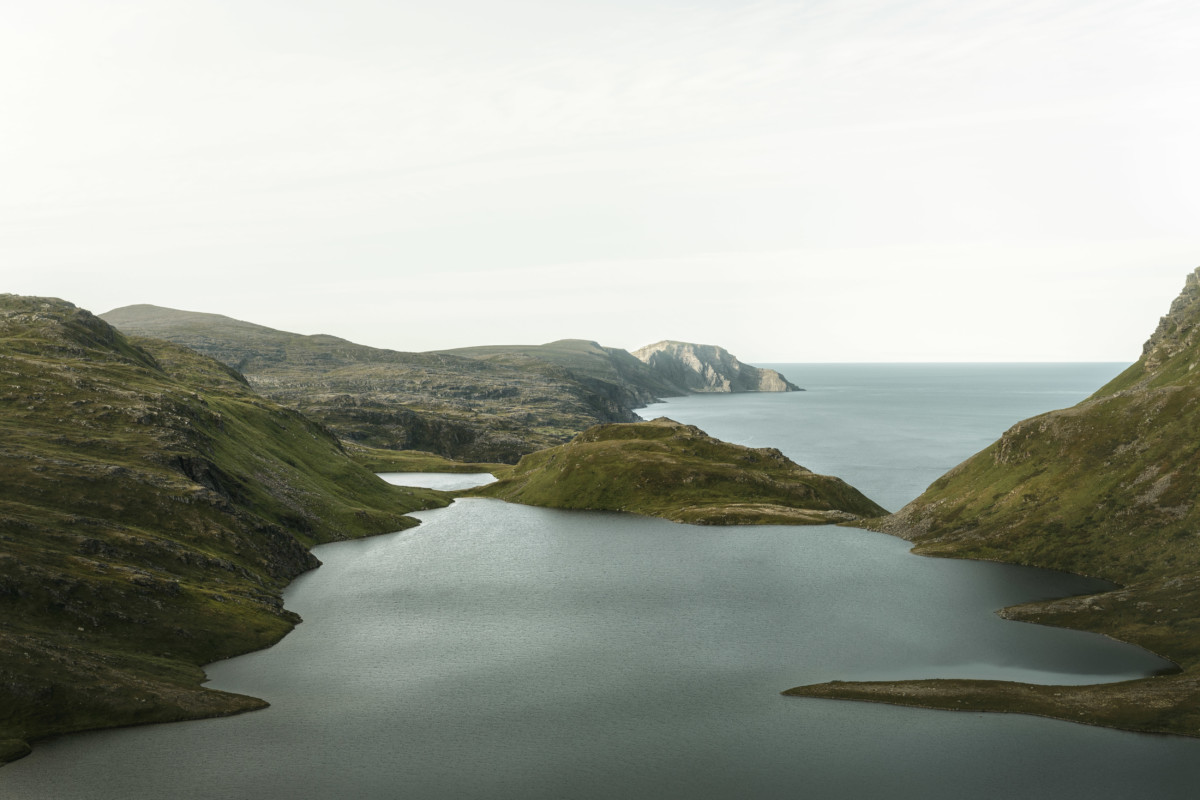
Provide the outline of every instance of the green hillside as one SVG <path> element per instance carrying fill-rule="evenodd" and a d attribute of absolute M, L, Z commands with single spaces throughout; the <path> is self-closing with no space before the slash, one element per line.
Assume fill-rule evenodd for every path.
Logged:
<path fill-rule="evenodd" d="M 823 524 L 882 514 L 884 510 L 838 478 L 818 475 L 799 466 L 771 447 L 755 449 L 718 441 L 699 430 L 662 417 L 652 422 L 603 425 L 584 432 L 565 445 L 528 455 L 506 473 L 499 473 L 500 481 L 469 491 L 472 496 L 494 497 L 525 504 L 558 508 L 624 511 L 698 524 Z"/>
<path fill-rule="evenodd" d="M 69 731 L 227 714 L 263 706 L 263 701 L 202 688 L 202 664 L 269 645 L 287 633 L 298 620 L 281 606 L 280 591 L 293 577 L 319 563 L 307 550 L 312 544 L 400 529 L 416 523 L 404 513 L 447 503 L 441 493 L 392 487 L 350 459 L 329 430 L 254 393 L 238 372 L 185 348 L 159 341 L 127 338 L 102 320 L 61 300 L 0 295 L 0 761 L 21 755 L 32 740 Z"/>
<path fill-rule="evenodd" d="M 377 448 L 426 451 L 457 460 L 512 463 L 525 453 L 562 443 L 576 433 L 598 423 L 637 420 L 631 408 L 651 400 L 663 386 L 635 383 L 647 376 L 644 364 L 628 370 L 605 366 L 618 357 L 607 352 L 575 353 L 571 347 L 530 348 L 538 357 L 517 348 L 502 353 L 485 348 L 455 353 L 408 353 L 368 347 L 327 335 L 304 336 L 216 315 L 140 305 L 111 310 L 102 317 L 126 333 L 166 339 L 201 352 L 241 371 L 258 392 L 324 423 L 347 441 Z"/>
<path fill-rule="evenodd" d="M 1178 663 L 1180 674 L 1094 687 L 1039 687 L 966 681 L 803 687 L 795 693 L 864 698 L 940 707 L 1019 711 L 1130 729 L 1200 735 L 1200 479 L 1200 270 L 1196 270 L 1147 344 L 1139 361 L 1082 404 L 1017 423 L 994 444 L 941 477 L 910 505 L 870 526 L 914 541 L 914 552 L 931 555 L 989 559 L 1054 568 L 1109 579 L 1124 588 L 1102 595 L 1026 605 L 1004 610 L 1005 617 L 1101 632 L 1142 646 Z"/>

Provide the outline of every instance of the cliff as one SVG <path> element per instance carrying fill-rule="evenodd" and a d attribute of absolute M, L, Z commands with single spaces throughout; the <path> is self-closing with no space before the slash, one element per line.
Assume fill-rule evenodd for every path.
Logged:
<path fill-rule="evenodd" d="M 525 504 L 557 508 L 624 511 L 696 524 L 825 524 L 878 515 L 885 511 L 839 478 L 816 474 L 792 462 L 775 449 L 745 447 L 716 440 L 695 427 L 660 418 L 651 422 L 598 426 L 579 435 L 567 444 L 526 456 L 515 467 L 498 474 L 500 481 L 467 492 L 473 496 L 494 497 Z"/>
<path fill-rule="evenodd" d="M 440 493 L 390 486 L 351 460 L 329 430 L 254 393 L 239 373 L 213 360 L 168 342 L 128 338 L 100 319 L 62 300 L 0 295 L 0 762 L 28 753 L 28 741 L 72 731 L 229 714 L 266 705 L 262 700 L 205 689 L 200 665 L 269 645 L 287 633 L 299 619 L 282 607 L 280 592 L 293 577 L 319 564 L 308 551 L 312 544 L 402 529 L 416 523 L 404 513 L 449 502 Z"/>
<path fill-rule="evenodd" d="M 983 710 L 1020 711 L 1137 730 L 1200 735 L 1200 481 L 1200 270 L 1195 271 L 1145 346 L 1139 361 L 1087 400 L 1071 408 L 1044 414 L 1014 425 L 997 442 L 944 475 L 905 508 L 868 526 L 914 541 L 914 553 L 988 559 L 1047 567 L 1104 578 L 1123 586 L 1103 595 L 1024 605 L 1002 612 L 1008 618 L 1096 631 L 1141 645 L 1180 664 L 1180 674 L 1088 687 L 1043 687 L 966 681 L 868 685 L 838 684 L 794 690 L 798 693 Z"/>
<path fill-rule="evenodd" d="M 672 341 L 663 341 L 637 349 L 632 355 L 646 364 L 661 378 L 690 392 L 704 393 L 801 391 L 776 371 L 746 365 L 721 347 Z"/>

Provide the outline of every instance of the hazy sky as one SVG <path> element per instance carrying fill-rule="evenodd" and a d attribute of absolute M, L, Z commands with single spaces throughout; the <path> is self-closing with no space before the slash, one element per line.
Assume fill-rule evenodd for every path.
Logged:
<path fill-rule="evenodd" d="M 59 296 L 98 313 L 135 302 L 214 312 L 302 333 L 330 333 L 367 344 L 409 350 L 585 337 L 629 349 L 667 337 L 722 345 L 750 361 L 1021 360 L 1132 360 L 1200 257 L 1200 3 L 1043 0 L 759 2 L 635 0 L 238 0 L 234 2 L 0 0 L 0 291 Z"/>

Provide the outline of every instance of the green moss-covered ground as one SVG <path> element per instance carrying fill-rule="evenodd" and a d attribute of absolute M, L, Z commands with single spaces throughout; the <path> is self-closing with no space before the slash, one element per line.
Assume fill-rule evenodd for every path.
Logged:
<path fill-rule="evenodd" d="M 256 394 L 234 370 L 184 348 L 161 341 L 128 339 L 97 318 L 62 301 L 0 294 L 0 760 L 20 756 L 30 741 L 70 731 L 227 714 L 264 706 L 261 700 L 204 689 L 201 664 L 272 644 L 299 621 L 281 605 L 280 591 L 294 576 L 318 564 L 308 549 L 312 544 L 397 530 L 417 524 L 406 512 L 448 503 L 444 493 L 391 486 L 351 459 L 329 430 Z"/>
<path fill-rule="evenodd" d="M 567 444 L 525 456 L 516 466 L 497 473 L 497 482 L 465 492 L 473 496 L 494 497 L 520 503 L 557 508 L 624 511 L 697 524 L 822 524 L 881 514 L 883 509 L 838 478 L 818 475 L 795 464 L 772 448 L 755 449 L 721 442 L 692 427 L 662 417 L 652 422 L 604 425 L 587 430 Z"/>

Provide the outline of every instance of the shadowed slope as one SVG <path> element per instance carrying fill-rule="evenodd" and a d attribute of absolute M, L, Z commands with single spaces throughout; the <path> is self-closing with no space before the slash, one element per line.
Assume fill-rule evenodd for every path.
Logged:
<path fill-rule="evenodd" d="M 129 339 L 93 315 L 60 300 L 0 295 L 0 760 L 24 754 L 27 741 L 68 731 L 226 714 L 263 706 L 263 701 L 204 689 L 201 664 L 269 645 L 288 632 L 298 619 L 281 606 L 280 591 L 293 577 L 319 563 L 307 550 L 314 543 L 391 531 L 416 524 L 403 513 L 447 503 L 444 494 L 390 486 L 351 460 L 328 430 L 255 394 L 234 370 L 185 348 L 162 341 Z"/>

